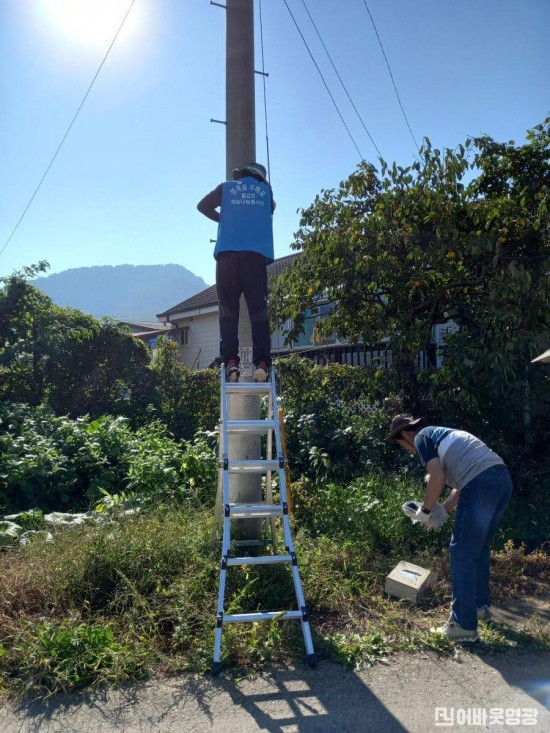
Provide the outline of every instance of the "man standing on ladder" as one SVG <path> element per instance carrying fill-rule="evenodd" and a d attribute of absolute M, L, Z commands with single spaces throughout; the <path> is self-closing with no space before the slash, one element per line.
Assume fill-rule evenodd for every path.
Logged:
<path fill-rule="evenodd" d="M 254 381 L 265 382 L 269 376 L 271 343 L 267 306 L 267 266 L 274 258 L 272 215 L 275 208 L 271 187 L 267 180 L 265 167 L 258 163 L 251 163 L 243 168 L 232 171 L 234 180 L 221 183 L 198 203 L 197 208 L 204 215 L 219 224 L 214 255 L 216 262 L 216 281 L 219 305 L 220 347 L 221 362 L 225 364 L 227 381 L 236 383 L 240 377 L 238 329 L 240 295 L 244 294 L 250 318 L 252 334 L 253 362 L 255 366 Z"/>

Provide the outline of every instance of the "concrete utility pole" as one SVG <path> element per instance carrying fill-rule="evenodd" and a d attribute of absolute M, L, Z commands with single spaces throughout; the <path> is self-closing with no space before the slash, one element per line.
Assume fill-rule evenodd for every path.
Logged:
<path fill-rule="evenodd" d="M 256 150 L 255 131 L 255 86 L 254 63 L 254 27 L 253 0 L 227 0 L 226 23 L 226 179 L 231 180 L 234 169 L 255 161 Z"/>
<path fill-rule="evenodd" d="M 255 121 L 254 21 L 253 0 L 226 0 L 226 180 L 233 180 L 233 169 L 242 167 L 256 160 Z M 261 499 L 261 484 L 259 475 L 249 475 L 231 474 L 230 479 L 230 501 L 238 503 L 259 503 Z M 243 395 L 229 394 L 228 399 L 228 418 L 234 420 L 254 420 L 260 418 L 260 397 L 256 395 Z M 260 458 L 260 436 L 244 434 L 233 434 L 228 437 L 228 455 L 235 460 L 256 460 Z M 241 295 L 238 333 L 240 348 L 252 346 L 252 338 L 250 321 L 243 295 Z M 242 519 L 235 522 L 236 535 L 247 540 L 258 540 L 260 536 L 261 519 Z M 240 382 L 253 379 L 242 375 Z"/>

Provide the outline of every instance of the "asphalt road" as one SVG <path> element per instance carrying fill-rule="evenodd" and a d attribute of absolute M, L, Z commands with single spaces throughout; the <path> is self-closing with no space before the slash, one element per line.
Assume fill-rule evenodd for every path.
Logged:
<path fill-rule="evenodd" d="M 117 690 L 103 690 L 80 696 L 63 696 L 44 701 L 27 701 L 0 709 L 0 733 L 257 733 L 330 733 L 334 731 L 353 733 L 426 733 L 442 731 L 505 733 L 550 733 L 550 652 L 531 654 L 516 651 L 482 656 L 459 651 L 453 660 L 425 654 L 397 657 L 361 672 L 354 672 L 324 661 L 314 671 L 309 668 L 276 669 L 262 675 L 239 680 L 223 674 L 217 678 L 189 676 L 154 681 Z"/>

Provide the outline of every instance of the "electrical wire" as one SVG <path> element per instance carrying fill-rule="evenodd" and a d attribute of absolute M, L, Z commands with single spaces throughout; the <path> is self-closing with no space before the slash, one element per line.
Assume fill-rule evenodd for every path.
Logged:
<path fill-rule="evenodd" d="M 379 157 L 382 158 L 382 155 L 373 138 L 366 126 L 359 112 L 350 95 L 348 90 L 341 77 L 338 71 L 319 31 L 304 0 L 301 0 L 321 43 L 338 78 L 353 108 L 359 119 L 371 142 L 377 152 Z"/>
<path fill-rule="evenodd" d="M 270 152 L 269 147 L 268 124 L 267 99 L 266 92 L 266 79 L 264 57 L 263 25 L 262 18 L 262 0 L 259 0 L 259 11 L 260 33 L 262 68 L 263 89 L 264 103 L 265 132 L 266 140 L 266 148 L 267 164 L 268 180 L 271 181 L 270 166 Z"/>
<path fill-rule="evenodd" d="M 356 142 L 351 133 L 344 119 L 321 71 L 298 24 L 288 4 L 287 0 L 284 0 L 285 5 L 296 27 L 317 70 L 329 95 L 338 114 L 352 142 L 360 157 L 361 161 L 364 161 L 365 159 L 358 147 Z"/>
<path fill-rule="evenodd" d="M 379 34 L 373 17 L 369 8 L 366 0 L 363 0 L 365 6 L 375 31 L 383 55 L 390 75 L 391 79 L 402 113 L 416 148 L 418 150 L 419 148 L 418 144 L 413 133 L 402 103 L 394 78 L 389 62 L 387 57 Z"/>
<path fill-rule="evenodd" d="M 0 251 L 1 256 L 16 232 L 32 203 L 42 185 L 71 130 L 101 70 L 104 65 L 111 50 L 118 37 L 136 0 L 131 0 L 131 3 L 125 15 L 92 80 L 82 100 L 52 158 L 36 188 L 10 235 Z"/>

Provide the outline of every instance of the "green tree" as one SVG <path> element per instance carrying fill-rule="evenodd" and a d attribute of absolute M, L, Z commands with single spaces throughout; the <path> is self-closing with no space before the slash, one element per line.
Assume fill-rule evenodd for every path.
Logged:
<path fill-rule="evenodd" d="M 219 418 L 219 376 L 214 370 L 208 369 L 194 372 L 188 369 L 179 361 L 177 343 L 162 335 L 158 340 L 153 363 L 153 370 L 157 385 L 160 417 L 177 439 L 191 440 L 198 430 L 214 430 Z"/>
<path fill-rule="evenodd" d="M 43 261 L 34 266 L 27 267 L 7 278 L 0 280 L 4 285 L 0 293 L 0 396 L 4 399 L 29 403 L 35 405 L 40 403 L 44 389 L 45 338 L 44 333 L 45 312 L 48 305 L 48 298 L 36 289 L 29 286 L 28 279 L 47 269 L 48 263 Z"/>
<path fill-rule="evenodd" d="M 29 282 L 30 278 L 47 269 L 47 262 L 42 262 L 2 279 L 3 287 L 0 291 L 0 399 L 34 405 L 49 404 L 57 414 L 67 414 L 74 417 L 88 413 L 93 416 L 110 413 L 139 417 L 154 398 L 154 381 L 150 366 L 150 357 L 146 346 L 108 319 L 98 320 L 75 309 L 56 306 L 50 299 Z"/>
<path fill-rule="evenodd" d="M 373 367 L 379 397 L 398 389 L 414 410 L 416 400 L 428 391 L 434 398 L 451 406 L 455 414 L 467 414 L 470 427 L 521 411 L 527 426 L 533 405 L 542 406 L 549 397 L 548 381 L 529 366 L 530 359 L 547 346 L 550 339 L 550 256 L 548 219 L 550 118 L 527 133 L 526 144 L 498 143 L 487 137 L 469 139 L 454 150 L 437 150 L 426 140 L 417 160 L 407 168 L 382 162 L 380 172 L 365 162 L 337 189 L 323 191 L 303 213 L 294 245 L 303 255 L 275 284 L 271 298 L 272 317 L 280 325 L 290 321 L 286 337 L 293 341 L 304 327 L 306 314 L 317 314 L 321 304 L 329 304 L 331 312 L 315 326 L 321 336 L 336 333 L 339 337 L 371 346 L 384 342 L 393 357 L 392 368 L 384 371 Z M 461 329 L 449 340 L 442 369 L 425 375 L 419 371 L 417 357 L 432 342 L 433 326 L 454 317 Z"/>

